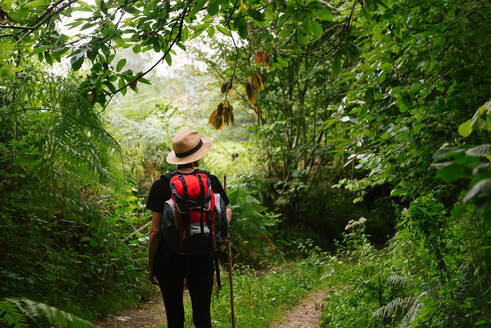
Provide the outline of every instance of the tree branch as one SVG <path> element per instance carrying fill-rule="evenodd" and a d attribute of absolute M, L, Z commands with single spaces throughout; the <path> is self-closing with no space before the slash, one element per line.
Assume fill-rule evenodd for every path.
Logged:
<path fill-rule="evenodd" d="M 186 16 L 189 6 L 189 0 L 187 4 L 184 8 L 180 16 L 179 24 L 179 28 L 178 32 L 160 59 L 155 62 L 152 66 L 142 73 L 140 72 L 135 79 L 127 83 L 123 86 L 117 89 L 116 91 L 112 92 L 110 98 L 106 104 L 105 103 L 104 110 L 115 95 L 132 84 L 136 82 L 153 70 L 157 65 L 161 63 L 170 52 L 172 48 L 179 39 L 180 41 L 181 37 L 182 29 L 184 25 L 184 19 Z M 172 35 L 178 21 L 173 25 L 169 34 L 169 42 L 172 36 Z"/>
<path fill-rule="evenodd" d="M 44 14 L 39 17 L 37 23 L 33 26 L 24 30 L 27 30 L 27 32 L 22 31 L 17 34 L 16 36 L 20 36 L 23 32 L 24 33 L 16 42 L 16 44 L 21 42 L 25 37 L 29 35 L 35 31 L 42 25 L 53 17 L 72 5 L 73 4 L 79 0 L 70 0 L 64 5 L 60 7 L 54 11 L 52 11 L 55 7 L 62 3 L 65 0 L 60 0 L 60 1 L 53 5 L 52 8 L 46 10 Z"/>
<path fill-rule="evenodd" d="M 11 29 L 17 29 L 30 30 L 34 28 L 32 27 L 24 26 L 12 25 L 0 25 L 0 28 Z"/>

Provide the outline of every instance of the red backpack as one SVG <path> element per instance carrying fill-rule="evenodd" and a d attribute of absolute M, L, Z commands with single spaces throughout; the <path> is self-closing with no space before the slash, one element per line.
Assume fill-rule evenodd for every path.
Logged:
<path fill-rule="evenodd" d="M 225 234 L 228 230 L 228 223 L 225 212 L 225 207 L 219 194 L 214 194 L 211 187 L 211 182 L 208 172 L 197 170 L 192 173 L 186 174 L 178 172 L 169 173 L 170 182 L 170 186 L 172 194 L 171 198 L 165 202 L 162 220 L 162 231 L 164 241 L 171 252 L 183 255 L 206 254 L 210 254 L 216 251 L 219 246 L 223 243 Z"/>

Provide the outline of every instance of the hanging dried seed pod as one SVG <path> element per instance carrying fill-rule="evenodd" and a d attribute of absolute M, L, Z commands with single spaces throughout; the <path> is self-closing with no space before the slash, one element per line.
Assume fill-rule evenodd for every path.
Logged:
<path fill-rule="evenodd" d="M 249 79 L 250 81 L 251 86 L 252 84 L 253 89 L 258 90 L 264 90 L 262 79 L 261 75 L 259 73 L 255 73 L 251 75 Z"/>
<path fill-rule="evenodd" d="M 261 64 L 262 60 L 263 52 L 265 51 L 257 51 L 254 57 L 255 63 L 259 66 Z"/>
<path fill-rule="evenodd" d="M 216 118 L 216 112 L 215 110 L 213 111 L 212 112 L 209 117 L 208 123 L 212 125 L 214 128 L 215 124 L 214 125 Z"/>
<path fill-rule="evenodd" d="M 228 100 L 227 101 L 221 102 L 217 105 L 216 109 L 210 114 L 208 122 L 214 129 L 223 129 L 226 123 L 227 125 L 231 124 L 229 123 L 234 124 L 233 107 Z"/>
<path fill-rule="evenodd" d="M 270 59 L 269 55 L 267 51 L 263 51 L 261 59 L 262 62 L 265 67 L 269 67 L 270 61 Z"/>
<path fill-rule="evenodd" d="M 222 116 L 223 115 L 224 107 L 224 102 L 223 104 L 222 102 L 218 104 L 217 109 L 217 114 L 218 116 Z"/>
<path fill-rule="evenodd" d="M 261 75 L 258 73 L 256 73 L 256 83 L 257 89 L 261 90 L 262 92 L 264 89 L 264 88 Z"/>
<path fill-rule="evenodd" d="M 223 94 L 227 93 L 228 94 L 232 88 L 232 82 L 229 80 L 228 80 L 224 82 L 221 87 L 221 93 Z"/>
<path fill-rule="evenodd" d="M 251 106 L 254 105 L 255 101 L 255 91 L 253 87 L 250 82 L 247 82 L 244 84 L 246 93 L 250 104 Z"/>

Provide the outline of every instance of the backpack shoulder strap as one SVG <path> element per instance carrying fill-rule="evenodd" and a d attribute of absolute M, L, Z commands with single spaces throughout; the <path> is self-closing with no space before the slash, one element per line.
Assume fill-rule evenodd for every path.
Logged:
<path fill-rule="evenodd" d="M 195 174 L 198 173 L 204 174 L 208 176 L 208 177 L 211 176 L 211 173 L 207 171 L 198 169 L 195 171 Z"/>
<path fill-rule="evenodd" d="M 161 175 L 161 176 L 166 178 L 170 180 L 171 178 L 177 174 L 179 173 L 176 171 L 170 171 L 172 172 L 167 172 Z"/>

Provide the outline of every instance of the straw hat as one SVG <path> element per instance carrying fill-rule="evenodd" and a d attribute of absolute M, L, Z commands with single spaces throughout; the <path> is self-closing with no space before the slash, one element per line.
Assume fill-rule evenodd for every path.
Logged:
<path fill-rule="evenodd" d="M 182 129 L 177 134 L 172 141 L 172 145 L 173 151 L 170 152 L 167 157 L 167 162 L 171 164 L 185 164 L 195 162 L 204 156 L 210 149 L 213 139 L 205 137 L 203 139 L 196 130 Z"/>

